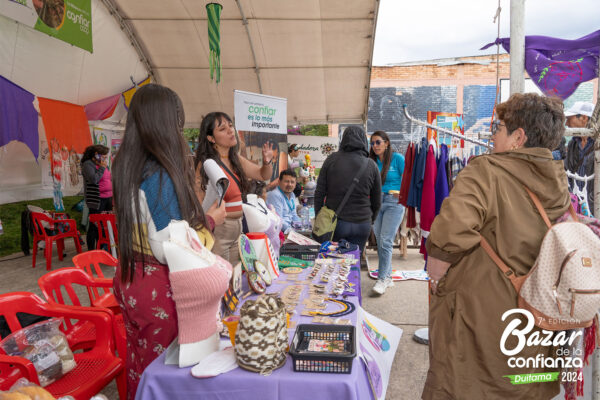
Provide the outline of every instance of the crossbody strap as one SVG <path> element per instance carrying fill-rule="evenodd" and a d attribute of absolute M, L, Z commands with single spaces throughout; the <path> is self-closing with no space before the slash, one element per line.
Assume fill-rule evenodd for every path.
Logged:
<path fill-rule="evenodd" d="M 339 215 L 341 211 L 344 207 L 350 196 L 351 195 L 360 179 L 368 164 L 369 158 L 366 158 L 363 163 L 363 164 L 358 172 L 354 178 L 352 183 L 350 187 L 346 193 L 342 201 L 339 205 L 336 210 L 336 215 L 340 216 Z"/>
<path fill-rule="evenodd" d="M 506 265 L 483 236 L 480 239 L 480 244 L 483 249 L 503 273 L 511 282 L 517 291 L 519 291 L 525 277 L 517 277 L 512 269 Z M 539 199 L 528 187 L 524 187 L 530 197 L 545 223 L 549 229 L 552 227 L 550 220 Z M 569 211 L 571 216 L 575 222 L 578 222 L 578 217 L 569 199 Z"/>
<path fill-rule="evenodd" d="M 215 160 L 224 170 L 226 172 L 230 175 L 238 186 L 239 187 L 241 193 L 242 188 L 241 183 L 239 179 L 220 159 L 215 159 Z"/>
<path fill-rule="evenodd" d="M 537 209 L 548 228 L 551 229 L 552 225 L 538 197 L 528 188 L 524 187 Z M 575 222 L 580 222 L 570 200 L 569 198 L 569 212 L 571 216 Z"/>

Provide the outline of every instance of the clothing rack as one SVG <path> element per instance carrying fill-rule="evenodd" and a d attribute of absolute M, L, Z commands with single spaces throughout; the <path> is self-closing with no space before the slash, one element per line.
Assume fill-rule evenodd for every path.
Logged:
<path fill-rule="evenodd" d="M 492 149 L 493 147 L 487 143 L 479 140 L 469 138 L 458 134 L 450 130 L 433 125 L 417 119 L 411 116 L 408 112 L 406 104 L 403 104 L 403 111 L 405 116 L 409 121 L 418 125 L 426 127 L 446 134 L 477 145 L 484 147 L 488 149 Z"/>
<path fill-rule="evenodd" d="M 568 178 L 570 178 L 578 181 L 585 182 L 592 180 L 593 180 L 595 175 L 594 174 L 587 176 L 585 176 L 583 177 L 577 174 L 572 173 L 568 171 L 565 171 Z"/>

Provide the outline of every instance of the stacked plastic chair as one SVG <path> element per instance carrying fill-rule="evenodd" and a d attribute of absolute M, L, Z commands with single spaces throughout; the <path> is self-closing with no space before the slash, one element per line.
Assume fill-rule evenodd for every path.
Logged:
<path fill-rule="evenodd" d="M 87 400 L 99 392 L 116 377 L 121 399 L 126 399 L 126 377 L 124 371 L 124 361 L 114 355 L 113 331 L 110 314 L 99 309 L 95 309 L 47 303 L 33 293 L 23 292 L 15 292 L 0 295 L 0 316 L 4 317 L 11 331 L 14 332 L 22 328 L 17 317 L 17 313 L 27 313 L 35 315 L 51 317 L 63 317 L 65 321 L 72 319 L 92 323 L 95 328 L 95 342 L 89 351 L 74 353 L 76 368 L 45 388 L 56 398 L 69 395 L 78 400 Z M 19 378 L 23 377 L 34 383 L 40 384 L 32 362 L 22 357 L 0 354 L 0 390 L 8 390 Z"/>

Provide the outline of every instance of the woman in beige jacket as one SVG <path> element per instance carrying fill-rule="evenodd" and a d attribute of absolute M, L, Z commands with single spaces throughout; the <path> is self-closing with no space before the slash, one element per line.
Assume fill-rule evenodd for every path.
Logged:
<path fill-rule="evenodd" d="M 559 392 L 558 382 L 512 385 L 506 375 L 558 371 L 558 368 L 517 368 L 509 366 L 509 356 L 502 353 L 500 345 L 505 327 L 512 318 L 502 321 L 502 315 L 508 310 L 518 308 L 517 295 L 513 286 L 479 245 L 481 236 L 485 237 L 500 257 L 519 276 L 526 274 L 533 265 L 547 228 L 526 192 L 526 186 L 539 197 L 550 219 L 554 221 L 568 210 L 569 196 L 562 162 L 553 160 L 551 152 L 564 134 L 564 118 L 562 101 L 531 94 L 516 94 L 497 107 L 498 119 L 493 129 L 494 153 L 473 159 L 459 175 L 449 197 L 443 203 L 440 213 L 434 221 L 427 241 L 428 265 L 432 292 L 429 315 L 430 363 L 422 399 L 550 399 Z M 553 357 L 554 348 L 545 346 L 526 346 L 516 357 Z M 516 337 L 510 334 L 506 348 L 513 348 Z"/>

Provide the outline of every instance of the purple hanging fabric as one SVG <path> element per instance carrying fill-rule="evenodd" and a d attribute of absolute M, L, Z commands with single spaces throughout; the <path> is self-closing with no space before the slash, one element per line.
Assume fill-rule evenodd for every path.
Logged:
<path fill-rule="evenodd" d="M 1 76 L 0 77 L 0 147 L 5 145 L 14 140 L 25 143 L 30 149 L 37 161 L 39 151 L 38 114 L 33 105 L 34 95 L 30 93 Z"/>
<path fill-rule="evenodd" d="M 561 39 L 544 36 L 525 36 L 525 68 L 532 80 L 543 93 L 548 96 L 557 96 L 564 100 L 574 92 L 580 83 L 591 80 L 598 77 L 598 60 L 600 53 L 600 30 L 578 39 L 572 40 Z M 501 38 L 485 46 L 480 50 L 484 50 L 496 44 L 501 44 L 504 49 L 510 53 L 510 38 Z"/>
<path fill-rule="evenodd" d="M 447 177 L 446 167 L 445 167 L 448 160 L 448 148 L 446 144 L 442 144 L 440 150 L 440 156 L 437 162 L 437 174 L 435 184 L 435 213 L 436 217 L 439 214 L 443 200 L 449 195 L 449 191 Z"/>

